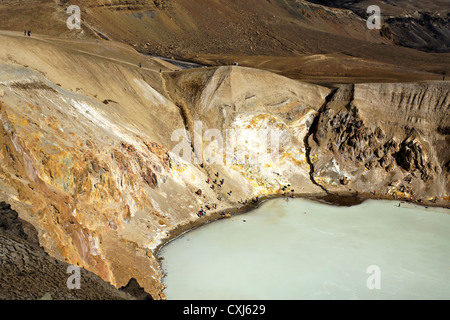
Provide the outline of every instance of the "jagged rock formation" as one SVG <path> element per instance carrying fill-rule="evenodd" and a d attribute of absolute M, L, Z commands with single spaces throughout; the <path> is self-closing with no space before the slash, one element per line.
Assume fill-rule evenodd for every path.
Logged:
<path fill-rule="evenodd" d="M 69 289 L 66 284 L 71 273 L 66 273 L 70 264 L 59 261 L 49 256 L 37 243 L 30 241 L 30 236 L 26 234 L 32 230 L 28 224 L 28 230 L 24 230 L 23 224 L 27 223 L 19 219 L 17 212 L 11 209 L 10 205 L 0 201 L 0 283 L 0 299 L 18 299 L 35 300 L 45 298 L 60 300 L 124 300 L 135 299 L 134 291 L 130 294 L 118 290 L 94 274 L 80 268 L 80 289 Z"/>

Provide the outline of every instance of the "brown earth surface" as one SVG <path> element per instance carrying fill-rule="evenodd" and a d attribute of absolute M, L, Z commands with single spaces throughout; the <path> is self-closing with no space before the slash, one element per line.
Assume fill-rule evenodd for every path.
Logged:
<path fill-rule="evenodd" d="M 55 298 L 80 298 L 54 288 L 68 277 L 64 269 L 69 264 L 80 266 L 117 288 L 124 288 L 142 298 L 148 298 L 138 285 L 154 299 L 164 299 L 162 273 L 156 253 L 161 245 L 184 231 L 221 217 L 222 210 L 232 215 L 251 209 L 253 205 L 243 206 L 241 201 L 286 196 L 284 188 L 288 185 L 296 196 L 312 196 L 323 201 L 351 204 L 366 198 L 402 199 L 425 205 L 449 207 L 450 156 L 449 151 L 449 81 L 442 81 L 442 72 L 450 68 L 449 53 L 431 53 L 398 46 L 375 31 L 368 31 L 362 18 L 349 11 L 318 6 L 302 1 L 226 1 L 222 0 L 114 1 L 73 1 L 82 8 L 82 30 L 69 31 L 65 26 L 67 1 L 7 1 L 0 3 L 0 30 L 0 53 L 0 200 L 9 203 L 18 214 L 27 240 L 44 247 L 39 253 L 28 244 L 2 236 L 4 261 L 13 261 L 2 281 L 11 276 L 20 280 L 17 271 L 36 272 L 34 268 L 12 258 L 31 256 L 37 264 L 44 262 L 55 276 L 41 291 L 33 291 L 34 286 L 13 288 L 11 297 L 36 299 L 49 292 Z M 195 163 L 205 149 L 216 151 L 220 160 L 226 159 L 217 136 L 226 137 L 227 130 L 247 130 L 240 156 L 257 151 L 260 140 L 252 133 L 265 130 L 280 132 L 279 157 L 262 163 L 208 162 L 208 156 Z M 141 54 L 137 50 L 159 55 L 194 60 L 210 67 L 184 70 L 160 59 Z M 200 147 L 195 141 L 209 129 L 216 130 L 214 139 L 205 139 Z M 109 298 L 90 289 L 85 298 Z M 22 35 L 24 29 L 32 29 L 32 37 Z M 194 138 L 180 143 L 187 133 Z M 206 216 L 198 218 L 199 210 L 205 210 Z M 181 145 L 184 155 L 175 152 Z M 52 258 L 48 262 L 43 250 Z"/>

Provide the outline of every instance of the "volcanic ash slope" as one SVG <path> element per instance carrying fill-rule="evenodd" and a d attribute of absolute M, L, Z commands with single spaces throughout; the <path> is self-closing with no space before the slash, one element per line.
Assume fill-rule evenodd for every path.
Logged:
<path fill-rule="evenodd" d="M 117 48 L 113 49 L 116 58 L 108 58 L 106 48 L 99 54 L 92 55 L 86 50 L 74 50 L 33 39 L 33 46 L 22 45 L 20 41 L 2 35 L 2 39 L 14 50 L 14 55 L 4 48 L 0 49 L 0 121 L 0 197 L 11 204 L 21 217 L 36 227 L 40 243 L 50 255 L 93 272 L 117 287 L 126 285 L 133 277 L 156 299 L 163 298 L 160 267 L 152 251 L 177 226 L 198 219 L 196 213 L 205 205 L 217 204 L 217 210 L 238 206 L 239 200 L 282 192 L 281 187 L 288 184 L 296 192 L 315 193 L 324 191 L 309 179 L 310 167 L 306 158 L 305 138 L 313 121 L 329 93 L 329 89 L 301 83 L 267 72 L 237 67 L 206 68 L 183 72 L 158 73 L 160 68 L 166 71 L 171 69 L 148 57 L 144 62 L 145 68 L 117 59 Z M 194 163 L 193 149 L 188 150 L 191 162 L 172 152 L 181 141 L 172 141 L 173 131 L 186 128 L 192 133 L 196 121 L 201 121 L 203 132 L 216 128 L 225 140 L 227 129 L 246 130 L 245 144 L 237 153 L 243 159 L 254 150 L 261 137 L 258 132 L 276 131 L 280 133 L 279 157 L 257 162 Z M 217 150 L 218 139 L 204 139 L 203 149 Z M 221 187 L 210 188 L 216 178 L 225 181 Z M 128 60 L 134 57 L 127 53 Z"/>

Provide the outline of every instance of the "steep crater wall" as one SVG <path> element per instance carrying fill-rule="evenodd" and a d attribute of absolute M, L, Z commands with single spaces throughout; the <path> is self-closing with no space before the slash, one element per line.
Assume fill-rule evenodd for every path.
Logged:
<path fill-rule="evenodd" d="M 415 199 L 439 201 L 442 205 L 448 205 L 449 173 L 448 163 L 450 156 L 448 148 L 449 136 L 445 129 L 449 124 L 449 88 L 446 82 L 413 84 L 375 84 L 353 85 L 340 88 L 320 114 L 316 131 L 309 138 L 314 160 L 314 178 L 330 192 L 346 191 L 385 194 Z"/>

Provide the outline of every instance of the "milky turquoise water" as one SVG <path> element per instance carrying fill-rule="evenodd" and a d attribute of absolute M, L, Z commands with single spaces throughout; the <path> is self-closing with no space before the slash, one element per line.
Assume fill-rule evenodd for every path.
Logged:
<path fill-rule="evenodd" d="M 342 207 L 332 206 L 304 199 L 276 199 L 264 203 L 257 209 L 249 213 L 218 221 L 192 231 L 166 245 L 159 254 L 164 257 L 162 266 L 167 275 L 164 279 L 166 299 L 240 299 L 420 299 L 450 299 L 450 209 L 427 209 L 405 203 L 398 207 L 399 202 L 372 200 L 353 207 Z"/>

